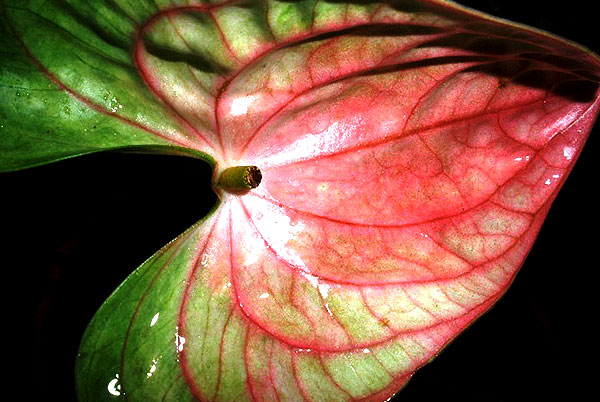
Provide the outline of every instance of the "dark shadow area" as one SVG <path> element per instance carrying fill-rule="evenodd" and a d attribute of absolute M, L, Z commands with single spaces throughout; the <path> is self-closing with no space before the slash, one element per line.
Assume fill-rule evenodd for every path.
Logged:
<path fill-rule="evenodd" d="M 541 43 L 536 35 L 525 32 L 518 32 L 495 22 L 471 20 L 439 6 L 411 1 L 393 1 L 391 7 L 406 13 L 429 12 L 442 16 L 450 16 L 459 20 L 464 19 L 465 23 L 461 25 L 458 32 L 449 32 L 439 39 L 434 35 L 444 33 L 444 29 L 416 24 L 397 25 L 379 24 L 369 24 L 318 35 L 288 45 L 295 46 L 305 43 L 322 41 L 340 36 L 395 36 L 432 35 L 432 39 L 420 44 L 418 48 L 446 48 L 450 50 L 458 50 L 471 54 L 466 56 L 436 57 L 422 61 L 385 66 L 362 73 L 366 75 L 370 75 L 449 63 L 480 61 L 482 65 L 467 70 L 495 76 L 502 78 L 505 84 L 512 80 L 521 85 L 547 90 L 555 94 L 577 102 L 587 102 L 593 99 L 598 89 L 600 80 L 600 71 L 592 71 L 589 67 L 589 61 L 571 57 L 572 49 L 560 42 L 552 40 Z M 376 2 L 368 1 L 352 1 L 351 4 L 370 4 Z M 329 3 L 346 3 L 340 0 L 325 0 Z M 549 70 L 557 70 L 554 74 Z"/>
<path fill-rule="evenodd" d="M 43 167 L 0 175 L 2 189 L 2 232 L 6 239 L 3 243 L 3 283 L 19 290 L 4 307 L 16 318 L 5 322 L 17 354 L 10 370 L 28 385 L 21 400 L 75 402 L 74 363 L 79 343 L 87 324 L 101 304 L 131 272 L 159 249 L 204 216 L 217 200 L 211 188 L 212 171 L 207 163 L 195 159 L 170 156 L 101 153 L 60 162 Z"/>
<path fill-rule="evenodd" d="M 422 12 L 432 10 L 437 8 L 425 2 L 421 3 L 410 0 L 389 0 L 388 3 L 395 9 L 404 12 L 411 13 Z M 339 0 L 325 0 L 321 2 L 328 3 L 332 3 L 364 5 L 365 6 L 377 4 L 381 4 L 381 0 L 353 0 L 349 1 Z M 282 2 L 297 3 L 297 0 L 279 0 Z M 311 4 L 315 1 L 304 1 L 303 3 Z"/>
<path fill-rule="evenodd" d="M 537 35 L 526 32 L 516 31 L 495 22 L 469 19 L 438 5 L 403 0 L 392 2 L 391 6 L 405 13 L 430 12 L 435 15 L 448 16 L 459 20 L 464 19 L 464 24 L 440 37 L 435 34 L 444 34 L 444 29 L 420 24 L 394 24 L 376 23 L 357 26 L 316 35 L 284 45 L 291 47 L 345 36 L 388 37 L 421 36 L 431 35 L 431 40 L 425 40 L 418 48 L 444 48 L 461 51 L 466 56 L 440 56 L 420 61 L 384 66 L 357 74 L 367 75 L 380 74 L 414 68 L 439 65 L 446 63 L 479 62 L 478 66 L 467 70 L 500 77 L 505 85 L 511 80 L 520 85 L 541 89 L 577 102 L 587 102 L 592 100 L 598 90 L 600 79 L 600 72 L 590 70 L 588 61 L 570 57 L 572 49 L 561 42 L 552 40 L 540 42 Z M 152 55 L 166 61 L 185 63 L 198 70 L 212 73 L 227 74 L 227 68 L 213 61 L 199 51 L 190 50 L 184 52 L 159 43 L 146 37 L 143 41 L 147 51 Z M 251 9 L 257 19 L 264 20 L 267 11 L 262 6 L 247 2 L 240 2 L 234 6 Z M 299 12 L 308 13 L 305 18 L 311 18 L 313 2 L 305 2 L 297 5 Z M 202 12 L 184 11 L 203 23 L 212 23 Z M 370 4 L 374 1 L 353 1 L 359 4 Z M 331 3 L 344 2 L 335 0 L 326 0 Z"/>
<path fill-rule="evenodd" d="M 64 0 L 56 0 L 55 2 L 60 10 L 69 16 L 72 20 L 77 21 L 81 24 L 87 27 L 97 36 L 110 45 L 119 48 L 126 50 L 129 50 L 133 48 L 133 41 L 126 36 L 119 35 L 114 32 L 109 32 L 93 17 L 82 14 L 81 11 L 74 7 L 68 2 Z M 106 4 L 123 18 L 128 19 L 129 17 L 120 9 L 114 6 L 113 2 L 107 2 Z M 132 20 L 130 24 L 135 24 Z M 125 66 L 130 68 L 132 66 Z"/>
<path fill-rule="evenodd" d="M 415 24 L 416 25 L 409 25 L 397 24 L 393 25 L 385 24 L 369 24 L 365 25 L 361 25 L 315 35 L 305 39 L 292 42 L 287 47 L 297 46 L 302 44 L 323 41 L 332 38 L 347 36 L 358 36 L 371 37 L 384 36 L 399 37 L 415 35 L 431 35 L 444 32 L 441 29 L 434 27 Z"/>
<path fill-rule="evenodd" d="M 472 52 L 477 54 L 500 57 L 509 57 L 528 52 L 535 56 L 537 51 L 539 53 L 549 51 L 541 46 L 531 43 L 525 42 L 511 38 L 503 37 L 492 37 L 488 36 L 484 33 L 472 32 L 459 32 L 446 35 L 439 39 L 433 39 L 418 47 L 421 48 L 438 48 L 438 47 L 463 50 Z"/>
<path fill-rule="evenodd" d="M 475 63 L 475 66 L 462 69 L 463 73 L 475 72 L 480 74 L 500 78 L 499 90 L 505 87 L 509 82 L 531 88 L 543 89 L 551 95 L 556 95 L 577 102 L 590 102 L 594 100 L 600 84 L 591 78 L 585 78 L 590 75 L 588 71 L 583 72 L 577 71 L 571 72 L 558 69 L 553 65 L 523 58 L 509 58 L 505 60 L 490 56 L 480 55 L 471 56 L 450 56 L 434 57 L 424 60 L 388 65 L 345 76 L 340 80 L 361 76 L 368 76 L 405 71 L 413 69 L 461 63 Z"/>
<path fill-rule="evenodd" d="M 230 70 L 214 61 L 213 61 L 202 55 L 190 52 L 182 52 L 178 50 L 169 48 L 163 45 L 157 44 L 150 40 L 144 38 L 144 47 L 149 54 L 165 61 L 174 62 L 182 62 L 187 64 L 197 70 L 208 73 L 226 74 Z"/>
<path fill-rule="evenodd" d="M 169 44 L 161 43 L 162 37 L 151 33 L 152 26 L 149 27 L 150 34 L 146 33 L 142 38 L 145 49 L 151 55 L 163 60 L 171 62 L 183 62 L 196 69 L 208 73 L 215 73 L 223 75 L 230 72 L 229 68 L 211 59 L 210 55 L 198 50 L 202 45 L 201 43 L 185 44 L 190 46 L 185 52 L 178 49 L 172 48 Z M 204 25 L 206 24 L 213 25 L 214 23 L 204 12 L 191 10 L 181 10 L 176 13 L 182 13 L 193 20 L 199 25 Z M 170 21 L 171 12 L 160 17 Z M 176 30 L 174 24 L 172 29 Z"/>
<path fill-rule="evenodd" d="M 571 49 L 562 49 L 562 53 L 552 53 L 552 49 L 545 47 L 552 44 L 537 44 L 529 40 L 520 40 L 508 37 L 490 37 L 483 33 L 476 33 L 472 32 L 466 33 L 462 32 L 453 34 L 429 41 L 418 47 L 425 48 L 444 48 L 461 50 L 483 56 L 493 57 L 500 61 L 521 60 L 534 62 L 567 72 L 575 72 L 597 83 L 600 79 L 600 72 L 591 70 L 589 66 L 589 60 L 582 60 L 568 56 L 563 52 L 571 52 Z"/>
<path fill-rule="evenodd" d="M 587 80 L 580 76 L 575 74 L 561 71 L 553 70 L 551 66 L 546 65 L 527 60 L 509 60 L 505 61 L 497 61 L 470 68 L 464 70 L 464 72 L 476 72 L 501 78 L 504 86 L 510 82 L 527 87 L 546 90 L 551 95 L 555 95 L 576 102 L 592 102 L 597 94 L 599 84 L 594 81 Z"/>

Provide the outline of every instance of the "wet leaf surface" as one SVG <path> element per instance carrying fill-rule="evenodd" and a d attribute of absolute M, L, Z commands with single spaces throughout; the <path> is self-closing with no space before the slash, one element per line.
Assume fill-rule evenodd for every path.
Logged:
<path fill-rule="evenodd" d="M 198 54 L 211 54 L 211 48 L 196 49 L 194 58 L 181 53 L 181 47 L 190 48 L 177 28 L 227 26 L 228 7 L 209 13 L 195 8 L 158 13 L 137 33 L 141 39 L 134 48 L 136 66 L 153 94 L 147 102 L 163 101 L 171 123 L 140 124 L 126 104 L 109 99 L 103 110 L 98 93 L 67 89 L 80 84 L 75 80 L 61 88 L 97 114 L 114 113 L 113 123 L 130 129 L 131 137 L 94 144 L 107 149 L 138 144 L 148 147 L 167 141 L 213 155 L 218 165 L 241 161 L 255 163 L 265 172 L 265 183 L 243 197 L 225 195 L 219 210 L 158 255 L 121 287 L 92 323 L 82 349 L 81 367 L 95 367 L 79 372 L 80 392 L 94 394 L 94 382 L 106 388 L 106 374 L 114 371 L 130 397 L 180 399 L 192 396 L 202 399 L 280 398 L 284 392 L 308 399 L 373 397 L 376 401 L 388 394 L 502 293 L 525 256 L 548 206 L 578 152 L 591 120 L 579 118 L 593 100 L 595 74 L 566 50 L 516 34 L 516 48 L 489 36 L 512 36 L 515 32 L 484 23 L 461 26 L 466 32 L 451 32 L 425 18 L 418 27 L 384 28 L 375 22 L 362 29 L 344 29 L 341 41 L 332 19 L 309 38 L 267 27 L 262 45 L 223 41 L 230 55 L 220 62 L 198 60 Z M 287 71 L 277 64 L 299 57 L 308 68 L 298 74 L 311 82 L 266 80 L 265 66 L 252 61 L 258 56 L 275 71 Z M 164 213 L 196 201 L 178 190 L 176 200 L 156 209 Z M 192 107 L 182 94 L 190 94 L 192 81 L 196 92 L 191 100 L 215 98 L 213 117 L 203 101 Z M 368 58 L 343 52 L 363 43 L 375 52 Z M 390 114 L 410 92 L 421 94 L 402 104 L 407 113 Z M 259 20 L 256 6 L 234 11 L 254 16 L 249 26 Z M 70 154 L 91 152 L 93 147 L 76 144 Z M 158 135 L 159 141 L 140 138 L 139 131 Z M 424 35 L 427 39 L 415 48 L 409 40 Z M 418 14 L 424 10 L 398 6 L 399 11 Z M 114 54 L 113 74 L 119 72 L 119 54 Z M 42 155 L 45 160 L 64 157 L 61 152 Z M 540 56 L 538 52 L 551 50 L 561 57 Z M 376 95 L 384 92 L 389 105 Z M 262 38 L 255 30 L 248 38 Z"/>

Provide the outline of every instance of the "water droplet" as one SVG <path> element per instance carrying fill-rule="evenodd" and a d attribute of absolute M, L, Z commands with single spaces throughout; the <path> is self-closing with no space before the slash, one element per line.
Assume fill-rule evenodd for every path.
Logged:
<path fill-rule="evenodd" d="M 176 349 L 178 353 L 183 351 L 186 340 L 185 337 L 180 336 L 178 332 L 176 332 L 176 336 L 175 343 Z"/>
<path fill-rule="evenodd" d="M 158 311 L 153 317 L 150 323 L 150 327 L 153 327 L 156 323 L 159 317 L 160 313 Z"/>
<path fill-rule="evenodd" d="M 575 148 L 570 146 L 566 146 L 563 150 L 563 154 L 564 158 L 568 161 L 571 161 L 573 158 L 575 154 L 576 150 Z"/>
<path fill-rule="evenodd" d="M 149 369 L 149 370 L 146 374 L 147 378 L 150 378 L 155 372 L 156 371 L 158 362 L 160 358 L 153 358 L 152 360 L 152 364 Z"/>
<path fill-rule="evenodd" d="M 330 285 L 320 282 L 319 282 L 317 286 L 318 290 L 320 294 L 323 299 L 327 299 L 330 287 Z"/>
<path fill-rule="evenodd" d="M 119 109 L 123 109 L 123 105 L 119 103 L 119 102 L 117 98 L 113 96 L 110 100 L 108 106 L 109 111 L 113 113 L 117 112 Z"/>
<path fill-rule="evenodd" d="M 121 395 L 121 386 L 119 383 L 119 374 L 116 374 L 114 378 L 109 382 L 107 387 L 108 391 L 111 395 L 117 396 Z"/>

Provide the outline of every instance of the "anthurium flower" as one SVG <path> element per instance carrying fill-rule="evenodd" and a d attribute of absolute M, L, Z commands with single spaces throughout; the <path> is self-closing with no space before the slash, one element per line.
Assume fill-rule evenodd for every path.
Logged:
<path fill-rule="evenodd" d="M 491 307 L 507 289 L 531 247 L 550 206 L 582 148 L 598 112 L 599 59 L 583 48 L 548 34 L 494 19 L 443 0 L 369 1 L 69 1 L 6 1 L 3 9 L 2 124 L 2 170 L 19 169 L 105 149 L 190 155 L 207 161 L 214 169 L 213 187 L 221 199 L 211 213 L 149 259 L 110 296 L 90 323 L 81 345 L 77 366 L 78 395 L 81 401 L 126 400 L 303 401 L 386 400 L 467 326 Z M 179 198 L 176 203 L 193 209 L 194 199 Z M 40 119 L 23 119 L 25 113 Z"/>

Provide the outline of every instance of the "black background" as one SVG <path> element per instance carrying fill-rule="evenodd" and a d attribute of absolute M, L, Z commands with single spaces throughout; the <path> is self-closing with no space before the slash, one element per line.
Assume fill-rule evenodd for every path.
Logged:
<path fill-rule="evenodd" d="M 6 299 L 2 306 L 5 341 L 4 365 L 11 372 L 5 379 L 21 396 L 17 400 L 74 401 L 73 365 L 81 335 L 98 306 L 126 276 L 149 256 L 204 215 L 216 200 L 210 186 L 210 167 L 201 161 L 175 157 L 105 153 L 78 158 L 24 171 L 0 175 L 2 207 L 3 261 L 2 276 Z M 595 251 L 599 219 L 596 194 L 598 169 L 592 155 L 599 148 L 597 129 L 592 132 L 580 159 L 555 202 L 535 246 L 510 290 L 501 301 L 455 341 L 432 363 L 421 369 L 394 401 L 455 401 L 584 400 L 595 394 L 597 378 L 597 310 L 598 264 Z M 600 53 L 595 13 L 585 1 L 564 1 L 565 9 L 548 7 L 546 1 L 489 1 L 460 2 L 487 12 L 544 29 L 576 41 Z"/>

